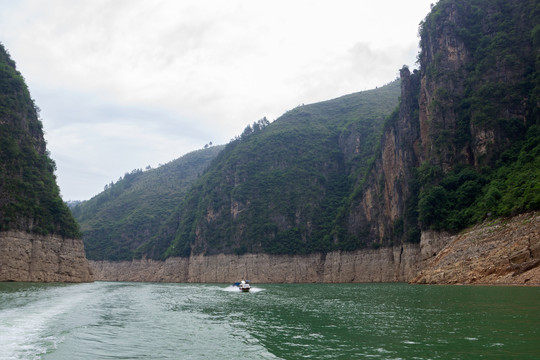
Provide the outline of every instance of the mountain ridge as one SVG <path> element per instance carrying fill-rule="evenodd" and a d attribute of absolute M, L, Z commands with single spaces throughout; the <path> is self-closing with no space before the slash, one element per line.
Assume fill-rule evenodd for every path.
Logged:
<path fill-rule="evenodd" d="M 424 247 L 426 234 L 439 233 L 446 241 L 467 227 L 489 220 L 535 211 L 540 208 L 540 78 L 539 74 L 540 6 L 534 1 L 440 0 L 420 25 L 420 69 L 411 71 L 405 65 L 400 71 L 400 81 L 392 83 L 401 94 L 399 105 L 377 96 L 386 105 L 384 115 L 373 108 L 367 118 L 379 122 L 364 121 L 341 101 L 334 100 L 295 108 L 270 125 L 250 126 L 223 150 L 190 190 L 170 219 L 147 244 L 136 251 L 136 257 L 159 260 L 179 257 L 187 259 L 203 256 L 262 254 L 293 256 L 395 248 L 398 255 L 404 248 Z"/>

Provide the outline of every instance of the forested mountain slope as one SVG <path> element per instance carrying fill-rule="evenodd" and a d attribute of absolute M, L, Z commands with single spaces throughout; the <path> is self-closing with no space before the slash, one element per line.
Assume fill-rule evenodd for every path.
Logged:
<path fill-rule="evenodd" d="M 320 251 L 332 248 L 326 235 L 351 186 L 349 174 L 359 174 L 365 172 L 377 146 L 384 120 L 398 104 L 399 82 L 396 81 L 378 89 L 344 96 L 333 100 L 297 107 L 270 124 L 265 118 L 247 126 L 243 133 L 225 147 L 214 147 L 189 154 L 171 163 L 149 172 L 134 171 L 92 199 L 73 208 L 73 213 L 82 226 L 88 258 L 96 260 L 120 260 L 143 256 L 162 258 L 172 255 L 186 255 L 192 252 L 190 235 L 197 224 L 204 222 L 209 212 L 216 220 L 203 229 L 208 236 L 209 244 L 195 251 L 240 253 L 262 251 L 278 253 Z M 197 177 L 216 155 L 211 164 L 201 177 Z"/>
<path fill-rule="evenodd" d="M 149 240 L 127 253 L 104 241 L 99 247 L 115 247 L 101 252 L 103 259 L 125 258 L 126 254 L 157 259 L 178 256 L 257 253 L 292 254 L 385 247 L 419 242 L 424 232 L 442 230 L 455 232 L 490 217 L 507 216 L 540 209 L 540 4 L 534 0 L 440 0 L 420 25 L 419 69 L 412 72 L 405 66 L 400 70 L 401 80 L 380 88 L 294 109 L 270 124 L 264 119 L 248 127 L 218 155 L 202 176 L 195 181 L 179 205 Z"/>
<path fill-rule="evenodd" d="M 284 253 L 357 249 L 420 241 L 421 232 L 428 229 L 456 231 L 491 216 L 504 216 L 540 208 L 539 119 L 539 4 L 534 1 L 441 0 L 421 24 L 420 70 L 412 73 L 406 68 L 401 69 L 401 107 L 387 120 L 383 137 L 366 143 L 365 123 L 359 122 L 334 133 L 334 141 L 316 135 L 336 130 L 316 122 L 309 124 L 315 135 L 303 138 L 291 128 L 278 137 L 282 145 L 265 147 L 258 139 L 270 138 L 273 133 L 265 130 L 258 136 L 230 145 L 231 149 L 189 195 L 180 215 L 174 242 L 164 256 L 174 255 L 257 252 Z M 311 121 L 314 114 L 295 109 L 298 123 Z M 364 161 L 372 154 L 362 149 L 377 149 L 375 162 Z M 306 142 L 314 142 L 313 150 L 305 151 Z M 333 114 L 347 109 L 342 103 Z M 288 113 L 275 124 L 287 122 Z M 287 157 L 277 149 L 287 149 Z"/>
<path fill-rule="evenodd" d="M 204 175 L 189 192 L 178 212 L 154 239 L 150 247 L 141 248 L 140 252 L 155 258 L 201 254 L 261 252 L 272 253 L 308 253 L 314 251 L 327 251 L 347 245 L 333 243 L 330 235 L 334 221 L 353 185 L 350 181 L 366 171 L 377 147 L 384 121 L 398 104 L 399 82 L 396 81 L 381 88 L 349 95 L 319 103 L 296 107 L 269 125 L 264 120 L 247 127 L 241 136 L 227 145 Z"/>
<path fill-rule="evenodd" d="M 0 45 L 0 231 L 19 230 L 46 235 L 53 234 L 70 237 L 79 237 L 78 226 L 59 194 L 59 190 L 54 173 L 56 164 L 49 156 L 43 134 L 42 123 L 39 117 L 39 110 L 32 99 L 22 76 L 17 70 L 13 61 L 1 43 Z"/>
<path fill-rule="evenodd" d="M 92 281 L 92 275 L 86 258 L 78 226 L 67 206 L 61 199 L 54 172 L 56 163 L 49 157 L 44 138 L 39 112 L 31 97 L 22 75 L 17 70 L 14 62 L 1 43 L 0 45 L 0 281 L 38 281 L 73 282 Z"/>
<path fill-rule="evenodd" d="M 205 149 L 194 151 L 157 168 L 144 171 L 137 169 L 125 174 L 123 178 L 114 183 L 105 186 L 105 190 L 91 199 L 73 207 L 72 212 L 79 223 L 84 234 L 86 252 L 89 259 L 104 259 L 119 260 L 132 258 L 134 250 L 149 240 L 169 218 L 174 210 L 181 204 L 187 190 L 221 150 L 224 146 L 212 146 Z"/>

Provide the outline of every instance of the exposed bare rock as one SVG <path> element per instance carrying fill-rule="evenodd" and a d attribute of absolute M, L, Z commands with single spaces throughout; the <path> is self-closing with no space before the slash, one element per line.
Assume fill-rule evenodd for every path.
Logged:
<path fill-rule="evenodd" d="M 367 249 L 350 252 L 333 252 L 326 254 L 294 255 L 275 255 L 263 254 L 196 256 L 188 258 L 168 258 L 166 262 L 146 259 L 120 262 L 100 261 L 89 261 L 96 280 L 123 281 L 188 282 L 228 283 L 247 278 L 257 283 L 313 283 L 378 282 L 400 282 L 409 281 L 420 284 L 487 284 L 540 285 L 540 212 L 516 216 L 509 220 L 499 220 L 477 226 L 458 235 L 428 231 L 422 234 L 421 243 L 375 249 Z"/>
<path fill-rule="evenodd" d="M 419 165 L 419 121 L 414 115 L 418 107 L 418 100 L 416 96 L 420 86 L 419 76 L 415 71 L 412 75 L 407 67 L 400 69 L 401 83 L 401 99 L 398 116 L 385 127 L 381 142 L 380 153 L 367 177 L 366 182 L 362 195 L 353 201 L 348 218 L 348 232 L 363 241 L 369 239 L 368 243 L 376 243 L 384 245 L 396 244 L 409 241 L 406 235 L 414 225 L 405 215 L 407 202 L 412 195 L 410 183 L 413 178 L 412 170 Z M 395 222 L 402 222 L 402 232 L 394 231 Z"/>
<path fill-rule="evenodd" d="M 420 245 L 421 251 L 421 259 L 424 260 L 428 259 L 437 255 L 441 249 L 445 247 L 448 243 L 452 236 L 452 235 L 446 232 L 428 230 L 422 232 L 421 237 Z"/>
<path fill-rule="evenodd" d="M 96 280 L 121 281 L 199 282 L 218 283 L 228 283 L 247 278 L 256 283 L 301 283 L 384 282 L 406 281 L 416 275 L 418 271 L 416 265 L 421 257 L 419 245 L 409 244 L 402 247 L 363 250 L 352 252 L 334 252 L 326 254 L 294 255 L 275 255 L 263 254 L 195 256 L 189 258 L 168 258 L 165 262 L 145 259 L 121 262 L 99 261 L 90 261 Z"/>
<path fill-rule="evenodd" d="M 520 215 L 508 220 L 499 220 L 477 226 L 461 234 L 451 237 L 447 245 L 437 255 L 426 260 L 424 264 L 420 265 L 423 269 L 418 277 L 411 281 L 414 283 L 449 284 L 515 284 L 540 285 L 540 212 Z"/>
<path fill-rule="evenodd" d="M 189 261 L 187 258 L 171 257 L 164 261 L 160 261 L 149 259 L 116 262 L 110 261 L 97 261 L 89 260 L 95 280 L 110 281 L 158 282 L 187 282 L 188 276 L 188 265 Z"/>
<path fill-rule="evenodd" d="M 44 236 L 18 231 L 0 232 L 0 281 L 60 282 L 88 282 L 93 281 L 92 273 L 85 256 L 84 247 L 82 239 L 71 239 L 53 235 Z"/>

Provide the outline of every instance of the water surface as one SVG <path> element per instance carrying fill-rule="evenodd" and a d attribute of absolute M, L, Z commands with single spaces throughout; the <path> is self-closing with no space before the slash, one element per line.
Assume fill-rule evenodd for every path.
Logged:
<path fill-rule="evenodd" d="M 56 284 L 0 283 L 0 359 L 480 359 L 540 359 L 540 288 L 517 287 L 424 286 L 401 284 L 271 284 L 255 285 L 253 293 L 241 293 L 226 285 L 202 284 L 123 283 L 96 282 L 89 284 Z"/>

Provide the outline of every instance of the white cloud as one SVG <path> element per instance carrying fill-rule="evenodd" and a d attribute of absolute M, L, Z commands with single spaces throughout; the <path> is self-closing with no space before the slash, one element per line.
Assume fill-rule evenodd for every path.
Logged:
<path fill-rule="evenodd" d="M 354 0 L 310 1 L 306 0 L 259 2 L 244 0 L 192 0 L 186 1 L 164 0 L 149 1 L 145 0 L 28 0 L 15 2 L 0 0 L 0 39 L 10 52 L 27 81 L 31 92 L 42 111 L 49 147 L 57 163 L 59 184 L 66 199 L 84 199 L 96 194 L 112 179 L 132 169 L 169 161 L 209 142 L 224 143 L 240 133 L 246 125 L 264 116 L 273 119 L 300 103 L 311 103 L 378 86 L 393 80 L 403 64 L 414 65 L 418 42 L 417 25 L 429 10 L 429 0 L 406 2 L 399 0 L 374 1 Z M 80 186 L 82 173 L 87 177 L 85 186 Z"/>

